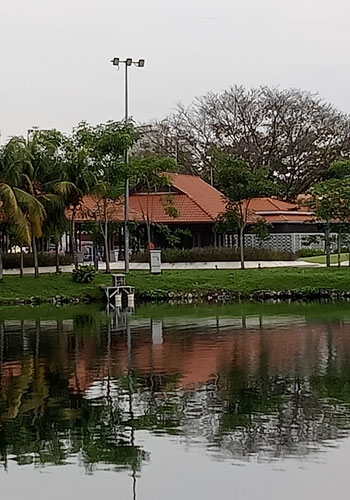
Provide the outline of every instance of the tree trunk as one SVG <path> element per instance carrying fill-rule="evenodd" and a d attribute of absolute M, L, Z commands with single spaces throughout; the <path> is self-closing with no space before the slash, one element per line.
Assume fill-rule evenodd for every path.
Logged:
<path fill-rule="evenodd" d="M 342 267 L 341 266 L 341 227 L 339 227 L 338 234 L 338 249 L 337 247 L 338 253 L 338 268 Z"/>
<path fill-rule="evenodd" d="M 239 231 L 240 245 L 240 255 L 241 269 L 245 269 L 245 265 L 244 250 L 244 226 L 241 226 Z"/>
<path fill-rule="evenodd" d="M 3 253 L 1 247 L 0 249 L 0 281 L 4 280 L 3 279 Z"/>
<path fill-rule="evenodd" d="M 77 251 L 76 232 L 76 224 L 74 219 L 72 220 L 71 235 L 72 254 L 73 256 L 73 263 L 76 269 L 78 267 L 77 256 Z"/>
<path fill-rule="evenodd" d="M 56 271 L 57 276 L 60 272 L 60 267 L 59 250 L 59 244 L 57 240 L 55 242 L 55 252 L 56 270 Z"/>
<path fill-rule="evenodd" d="M 330 229 L 328 223 L 325 228 L 325 243 L 326 261 L 326 266 L 329 267 L 331 266 L 330 244 Z"/>
<path fill-rule="evenodd" d="M 105 257 L 106 269 L 106 273 L 110 273 L 110 259 L 109 248 L 108 237 L 108 233 L 104 235 L 104 239 Z"/>
<path fill-rule="evenodd" d="M 20 277 L 23 278 L 24 274 L 24 258 L 23 249 L 21 246 L 20 257 Z"/>
<path fill-rule="evenodd" d="M 151 225 L 149 221 L 145 221 L 146 223 L 147 240 L 148 244 L 148 248 L 150 248 L 151 238 Z"/>
<path fill-rule="evenodd" d="M 36 239 L 35 237 L 32 237 L 32 244 L 33 258 L 34 270 L 34 274 L 35 278 L 38 278 L 39 276 L 38 254 L 37 250 Z"/>

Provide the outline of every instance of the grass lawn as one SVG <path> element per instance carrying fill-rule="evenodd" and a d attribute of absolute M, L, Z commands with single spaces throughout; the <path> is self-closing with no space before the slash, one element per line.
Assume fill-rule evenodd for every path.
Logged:
<path fill-rule="evenodd" d="M 157 298 L 170 292 L 207 292 L 225 290 L 233 292 L 240 292 L 248 294 L 260 290 L 270 290 L 279 291 L 292 289 L 299 290 L 306 288 L 317 288 L 350 291 L 350 269 L 345 267 L 340 269 L 336 268 L 279 268 L 235 270 L 200 270 L 166 271 L 161 275 L 155 276 L 143 271 L 136 271 L 129 275 L 127 280 L 128 284 L 133 285 L 144 296 Z M 43 302 L 48 301 L 58 295 L 68 298 L 89 298 L 93 300 L 101 300 L 103 296 L 101 285 L 112 284 L 111 275 L 99 274 L 92 284 L 86 285 L 73 282 L 70 274 L 55 275 L 43 274 L 38 280 L 31 276 L 26 276 L 22 278 L 15 276 L 5 276 L 4 280 L 0 285 L 0 301 L 4 302 L 16 299 L 28 300 L 33 297 L 38 298 Z"/>
<path fill-rule="evenodd" d="M 129 284 L 134 285 L 136 289 L 143 292 L 162 291 L 168 292 L 185 291 L 219 291 L 224 289 L 230 291 L 248 293 L 260 290 L 270 290 L 279 291 L 291 289 L 297 290 L 308 287 L 330 289 L 345 291 L 350 290 L 350 270 L 346 267 L 341 269 L 335 268 L 280 268 L 233 270 L 202 270 L 166 271 L 158 276 L 139 271 L 132 274 L 128 279 Z"/>
<path fill-rule="evenodd" d="M 0 302 L 18 299 L 28 300 L 34 297 L 39 299 L 44 302 L 49 301 L 58 295 L 68 298 L 91 298 L 94 300 L 103 299 L 103 292 L 101 289 L 101 284 L 111 284 L 112 280 L 111 276 L 100 274 L 96 277 L 92 284 L 80 284 L 73 282 L 72 277 L 70 273 L 64 273 L 58 276 L 54 274 L 43 274 L 36 280 L 33 275 L 25 275 L 22 279 L 18 276 L 4 276 L 4 280 L 0 284 Z"/>
<path fill-rule="evenodd" d="M 303 258 L 298 259 L 301 260 L 311 263 L 326 264 L 326 257 L 325 255 L 321 255 L 319 256 L 315 256 Z M 331 258 L 331 265 L 334 265 L 338 263 L 338 255 L 332 253 Z M 348 261 L 349 259 L 349 253 L 345 253 L 341 254 L 341 262 Z"/>

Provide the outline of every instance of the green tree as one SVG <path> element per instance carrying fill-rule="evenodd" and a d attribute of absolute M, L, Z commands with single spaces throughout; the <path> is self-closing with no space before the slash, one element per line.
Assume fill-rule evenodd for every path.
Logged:
<path fill-rule="evenodd" d="M 124 192 L 126 175 L 129 175 L 125 161 L 125 154 L 131 147 L 134 143 L 137 137 L 137 132 L 132 122 L 118 122 L 110 121 L 105 124 L 100 124 L 95 127 L 85 126 L 85 144 L 89 151 L 90 157 L 96 173 L 96 183 L 91 189 L 92 196 L 96 202 L 96 209 L 94 214 L 96 221 L 99 225 L 104 244 L 106 268 L 106 272 L 110 273 L 110 224 L 112 215 L 115 210 L 115 206 L 114 202 L 121 197 Z"/>
<path fill-rule="evenodd" d="M 27 199 L 22 198 L 22 206 L 26 205 L 24 212 L 30 225 L 31 243 L 35 276 L 39 277 L 37 239 L 43 237 L 43 225 L 47 215 L 46 210 L 62 205 L 63 201 L 56 190 L 55 178 L 60 168 L 61 163 L 60 150 L 63 141 L 61 133 L 54 131 L 43 131 L 34 129 L 27 132 L 27 137 L 13 137 L 4 148 L 3 177 L 11 181 L 13 185 L 30 195 Z M 30 204 L 34 198 L 38 201 L 36 205 Z M 33 209 L 34 208 L 43 207 L 42 211 Z"/>
<path fill-rule="evenodd" d="M 170 176 L 165 174 L 176 170 L 176 162 L 173 158 L 154 155 L 138 155 L 131 158 L 130 165 L 131 180 L 134 186 L 134 189 L 147 195 L 145 204 L 139 206 L 146 229 L 148 246 L 151 242 L 151 228 L 153 224 L 153 204 L 154 198 L 151 194 L 158 191 L 166 213 L 175 219 L 180 215 L 174 204 L 174 199 L 171 192 L 171 188 L 172 182 Z"/>
<path fill-rule="evenodd" d="M 74 265 L 77 266 L 76 220 L 84 197 L 90 194 L 97 181 L 97 176 L 90 159 L 89 152 L 85 139 L 86 134 L 87 124 L 83 123 L 74 129 L 72 135 L 64 142 L 64 159 L 60 173 L 59 181 L 57 183 L 56 189 L 62 195 L 66 209 L 66 215 L 70 223 L 70 229 L 71 249 L 73 257 Z"/>
<path fill-rule="evenodd" d="M 338 231 L 338 254 L 340 258 L 341 240 L 341 229 L 343 225 L 350 223 L 350 177 L 334 178 L 316 184 L 309 194 L 309 196 L 304 203 L 314 211 L 316 218 L 324 224 L 325 238 L 326 264 L 330 268 L 331 262 L 330 254 L 331 252 L 330 245 L 331 239 L 330 234 L 332 228 L 336 227 Z"/>
<path fill-rule="evenodd" d="M 227 198 L 226 211 L 226 217 L 236 221 L 239 233 L 239 240 L 241 267 L 243 270 L 245 266 L 244 247 L 244 232 L 247 225 L 255 222 L 254 215 L 250 208 L 250 203 L 253 198 L 269 195 L 276 192 L 275 186 L 269 177 L 269 173 L 268 169 L 263 167 L 252 170 L 245 161 L 237 159 L 232 155 L 219 152 L 216 155 L 216 181 Z"/>

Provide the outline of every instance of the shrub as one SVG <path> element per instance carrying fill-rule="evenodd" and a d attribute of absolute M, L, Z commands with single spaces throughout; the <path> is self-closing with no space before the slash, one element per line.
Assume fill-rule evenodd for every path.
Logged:
<path fill-rule="evenodd" d="M 20 254 L 8 253 L 3 253 L 3 263 L 4 269 L 15 269 L 20 267 Z M 56 258 L 54 253 L 50 252 L 50 253 L 44 252 L 46 253 L 39 253 L 38 258 L 39 266 L 42 267 L 51 266 L 55 266 L 56 262 Z M 33 267 L 33 256 L 31 253 L 23 254 L 24 268 Z M 60 265 L 70 265 L 73 261 L 72 256 L 68 254 L 63 254 L 65 255 L 60 255 Z"/>
<path fill-rule="evenodd" d="M 73 270 L 72 275 L 73 281 L 77 282 L 78 283 L 91 283 L 96 275 L 97 273 L 93 265 L 81 265 L 79 266 Z"/>
<path fill-rule="evenodd" d="M 311 257 L 315 256 L 324 255 L 324 250 L 319 250 L 307 248 L 302 248 L 304 249 L 300 249 L 297 253 L 297 256 L 301 258 Z"/>
<path fill-rule="evenodd" d="M 240 253 L 238 248 L 225 248 L 203 247 L 205 248 L 179 249 L 166 249 L 162 250 L 162 261 L 167 263 L 188 262 L 239 261 L 240 259 Z M 261 261 L 284 260 L 295 260 L 295 254 L 288 252 L 257 248 L 245 248 L 245 257 L 246 261 Z M 132 255 L 132 260 L 135 262 L 149 262 L 149 253 L 140 253 Z"/>

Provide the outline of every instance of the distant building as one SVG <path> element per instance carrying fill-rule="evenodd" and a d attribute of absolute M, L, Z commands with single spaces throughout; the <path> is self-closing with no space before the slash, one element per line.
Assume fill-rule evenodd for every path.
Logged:
<path fill-rule="evenodd" d="M 147 223 L 152 226 L 152 240 L 161 248 L 164 244 L 164 239 L 157 229 L 160 225 L 166 225 L 173 229 L 186 229 L 190 235 L 183 244 L 187 247 L 194 247 L 217 246 L 232 247 L 237 245 L 237 236 L 233 234 L 219 234 L 216 230 L 216 223 L 220 215 L 224 213 L 226 208 L 226 199 L 222 193 L 197 176 L 177 173 L 168 174 L 173 185 L 163 188 L 155 189 L 151 192 L 145 192 L 139 185 L 130 193 L 130 221 L 138 223 L 140 228 L 139 235 L 139 248 L 144 248 L 146 239 L 144 228 Z M 272 198 L 265 197 L 252 199 L 249 204 L 251 222 L 245 232 L 245 247 L 261 247 L 296 252 L 301 248 L 309 245 L 308 239 L 312 236 L 314 240 L 311 246 L 318 248 L 323 247 L 323 225 L 316 221 L 313 213 L 296 205 Z M 85 198 L 77 213 L 76 219 L 78 227 L 83 223 L 98 221 L 101 215 L 101 209 L 99 200 L 91 196 Z M 110 201 L 108 205 L 108 214 L 109 220 L 122 223 L 124 219 L 124 201 L 122 197 L 119 201 Z M 269 224 L 270 236 L 262 241 L 251 231 L 254 224 L 258 219 L 263 219 Z M 89 243 L 89 234 L 82 234 L 80 239 L 85 245 Z M 121 233 L 111 244 L 112 248 L 122 242 Z M 70 219 L 70 211 L 66 216 Z"/>

